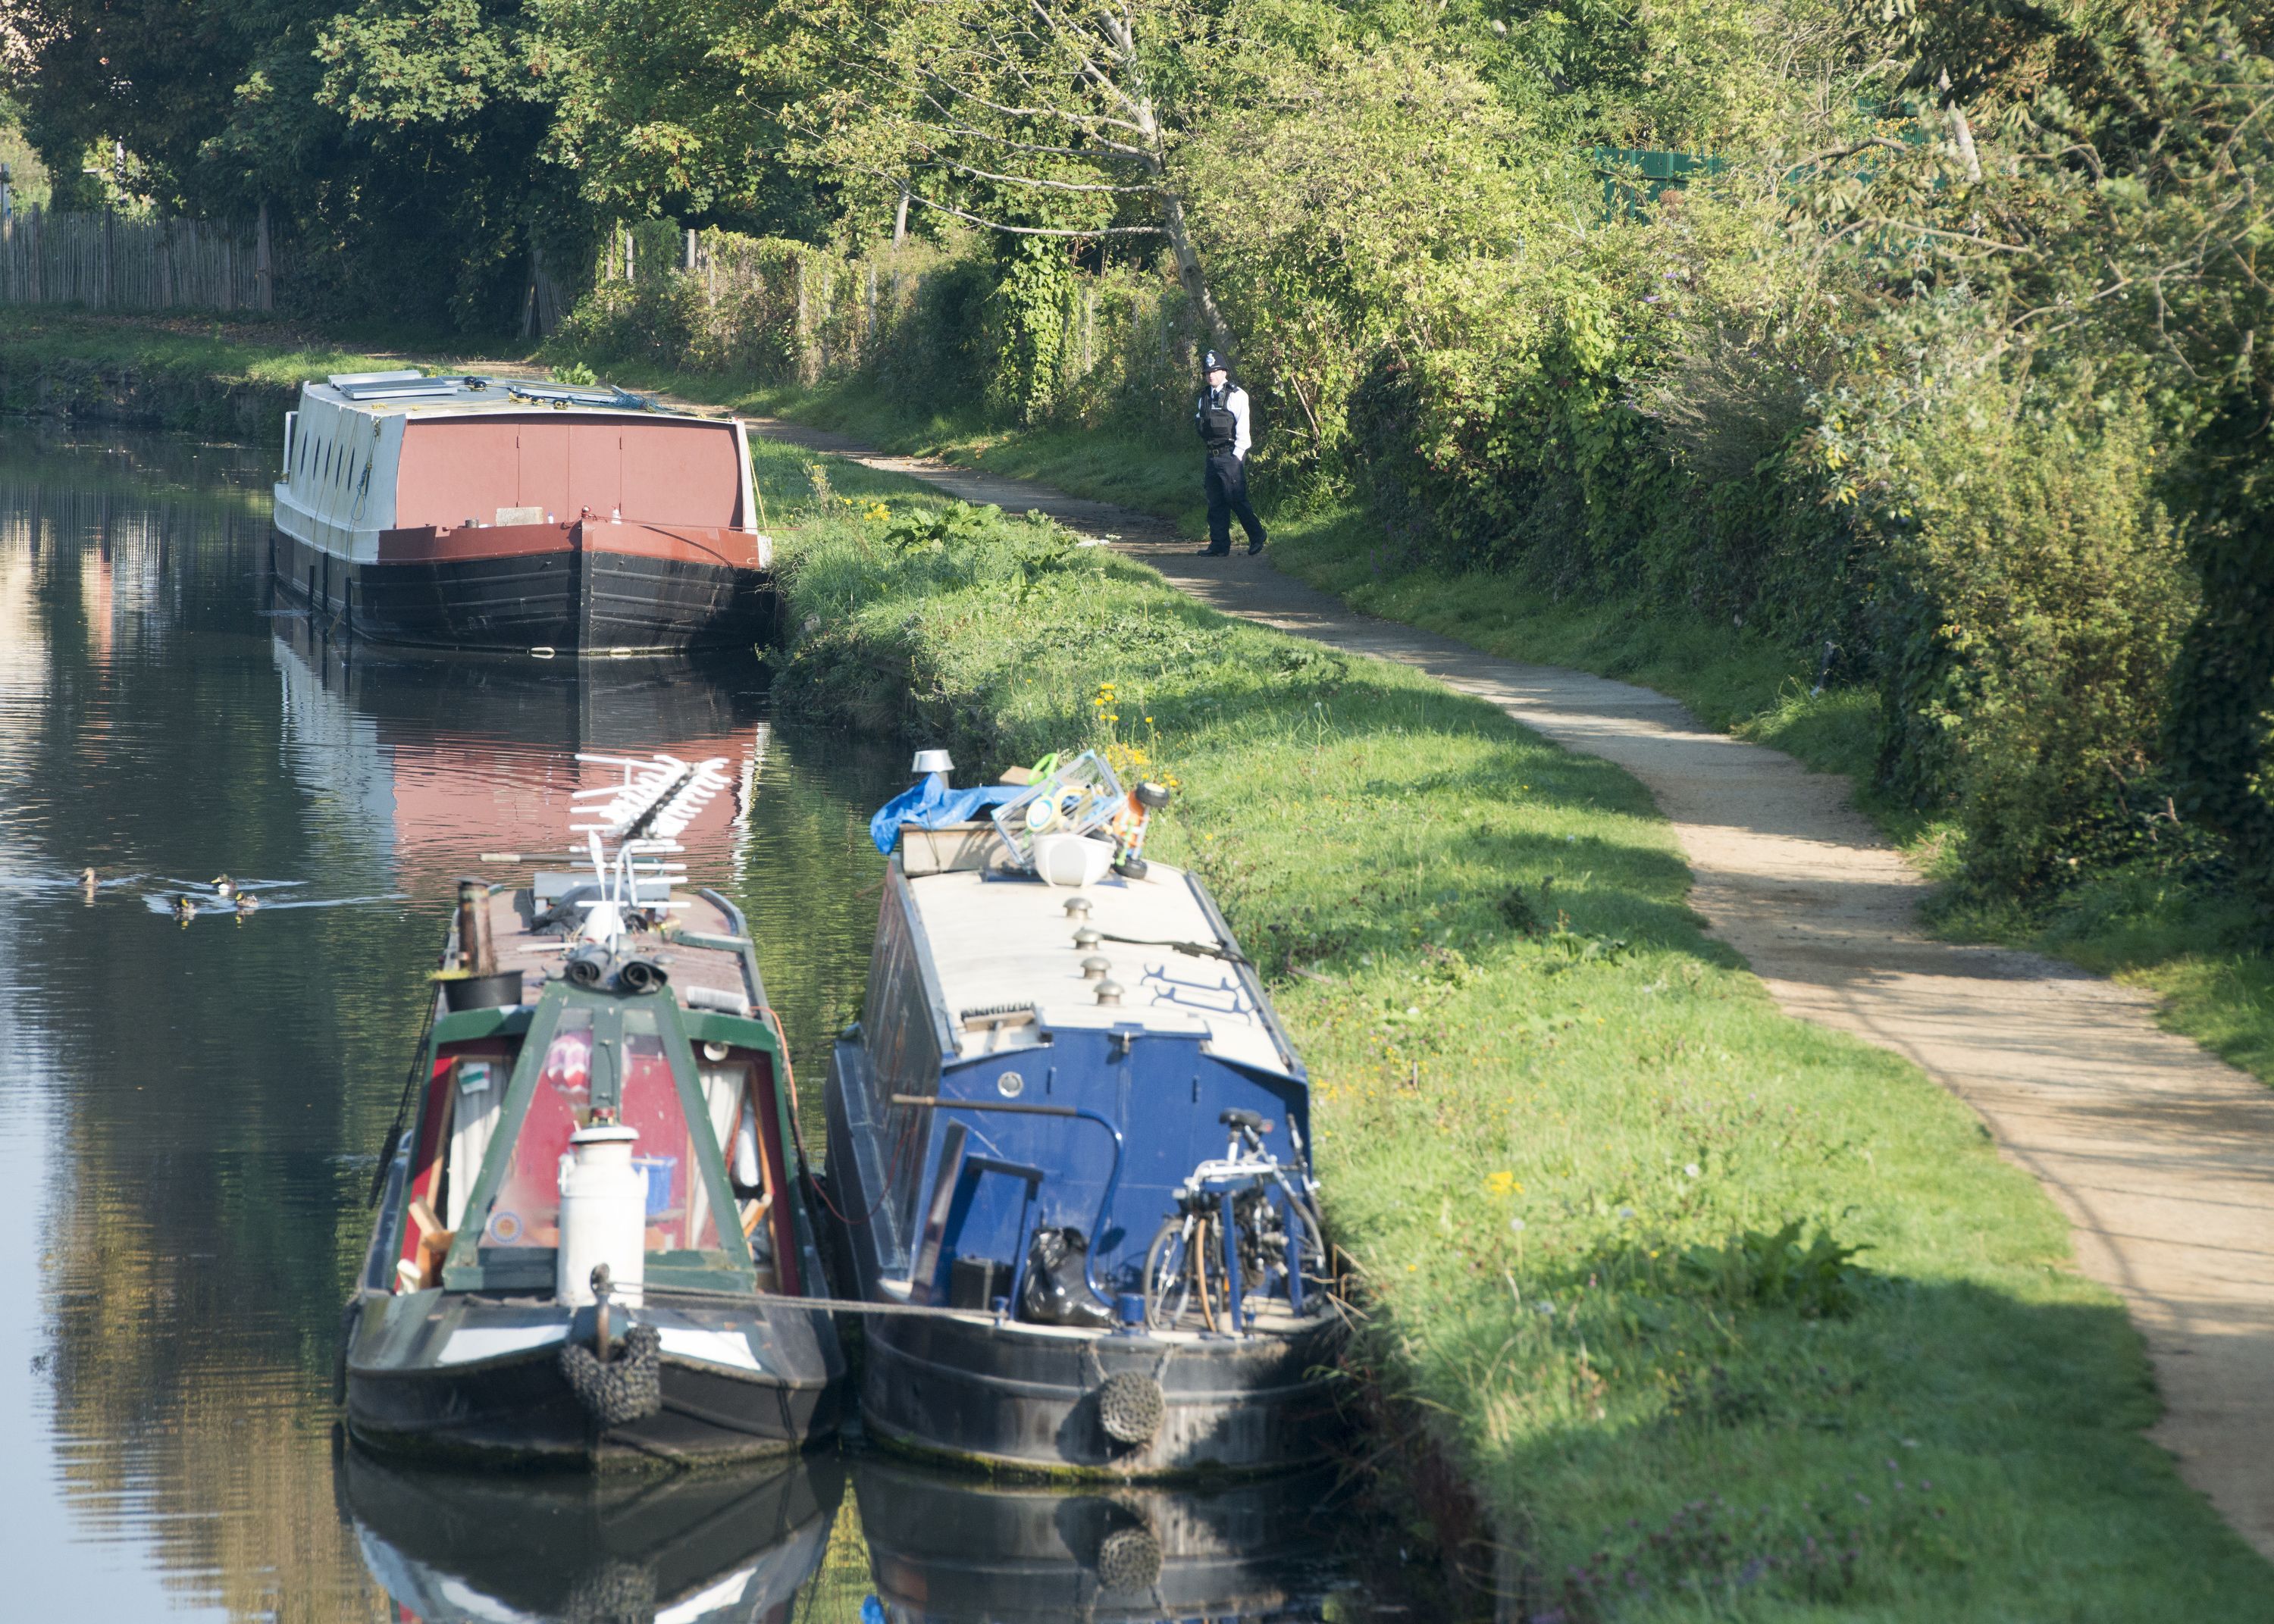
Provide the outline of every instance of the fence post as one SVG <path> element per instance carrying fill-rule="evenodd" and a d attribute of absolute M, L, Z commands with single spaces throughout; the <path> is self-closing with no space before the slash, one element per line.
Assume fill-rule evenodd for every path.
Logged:
<path fill-rule="evenodd" d="M 0 224 L 12 222 L 11 169 L 8 163 L 0 161 Z"/>
<path fill-rule="evenodd" d="M 794 335 L 797 378 L 802 384 L 812 383 L 809 335 L 809 315 L 806 269 L 806 256 L 801 252 L 794 261 L 795 303 Z"/>
<path fill-rule="evenodd" d="M 268 207 L 265 199 L 260 203 L 256 223 L 255 261 L 256 307 L 264 313 L 274 312 L 273 271 Z"/>
<path fill-rule="evenodd" d="M 694 229 L 689 228 L 684 232 L 685 255 L 684 270 L 690 274 L 697 269 L 697 233 Z"/>

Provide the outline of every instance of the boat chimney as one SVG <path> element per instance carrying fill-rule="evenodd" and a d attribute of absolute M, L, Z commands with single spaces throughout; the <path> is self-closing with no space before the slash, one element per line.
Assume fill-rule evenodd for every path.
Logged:
<path fill-rule="evenodd" d="M 911 771 L 919 777 L 930 776 L 937 778 L 943 789 L 947 788 L 947 776 L 954 767 L 950 752 L 943 748 L 928 748 L 915 752 Z"/>
<path fill-rule="evenodd" d="M 478 877 L 461 877 L 458 882 L 458 919 L 459 966 L 471 977 L 488 976 L 496 974 L 495 954 L 491 931 L 487 883 Z"/>

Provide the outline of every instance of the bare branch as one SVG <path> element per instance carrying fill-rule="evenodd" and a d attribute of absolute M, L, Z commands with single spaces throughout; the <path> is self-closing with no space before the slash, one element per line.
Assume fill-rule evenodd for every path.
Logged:
<path fill-rule="evenodd" d="M 972 177 L 1022 186 L 1077 192 L 1140 193 L 1155 196 L 1163 195 L 1163 189 L 1156 185 L 1075 183 L 992 172 L 973 168 L 943 156 L 934 155 L 930 161 L 945 168 Z"/>

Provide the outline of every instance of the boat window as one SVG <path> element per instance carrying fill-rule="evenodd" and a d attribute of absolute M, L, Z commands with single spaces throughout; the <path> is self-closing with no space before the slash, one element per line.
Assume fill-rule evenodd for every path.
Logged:
<path fill-rule="evenodd" d="M 506 1089 L 508 1067 L 502 1060 L 488 1057 L 466 1057 L 456 1062 L 454 1070 L 456 1095 L 446 1178 L 447 1207 L 446 1227 L 454 1232 L 462 1223 L 492 1139 Z"/>
<path fill-rule="evenodd" d="M 761 1150 L 756 1102 L 750 1088 L 750 1068 L 745 1064 L 701 1067 L 700 1073 L 712 1132 L 720 1147 L 737 1204 L 739 1220 L 756 1261 L 764 1267 L 772 1254 L 771 1226 L 764 1222 L 773 1204 L 767 1162 Z"/>
<path fill-rule="evenodd" d="M 633 1148 L 633 1163 L 647 1176 L 647 1251 L 716 1250 L 720 1244 L 697 1146 L 682 1107 L 670 1062 L 659 1035 L 627 1031 L 624 1040 L 624 1075 L 620 1120 L 640 1135 Z"/>
<path fill-rule="evenodd" d="M 619 1121 L 637 1133 L 632 1160 L 647 1177 L 647 1251 L 719 1250 L 719 1238 L 697 1144 L 683 1109 L 669 1059 L 651 1011 L 625 1011 Z M 482 1241 L 492 1246 L 551 1247 L 558 1245 L 560 1163 L 569 1148 L 570 1136 L 591 1121 L 594 1038 L 590 1009 L 567 1009 L 544 1056 L 531 1101 L 489 1214 Z"/>
<path fill-rule="evenodd" d="M 932 1010 L 902 899 L 889 888 L 880 919 L 863 1026 L 878 1114 L 890 1110 L 890 1096 L 895 1093 L 930 1094 L 936 1087 L 940 1056 Z"/>
<path fill-rule="evenodd" d="M 544 1056 L 533 1094 L 490 1211 L 482 1238 L 490 1245 L 552 1247 L 558 1244 L 559 1165 L 571 1135 L 590 1118 L 592 1040 L 591 1010 L 574 1007 L 565 1011 Z"/>

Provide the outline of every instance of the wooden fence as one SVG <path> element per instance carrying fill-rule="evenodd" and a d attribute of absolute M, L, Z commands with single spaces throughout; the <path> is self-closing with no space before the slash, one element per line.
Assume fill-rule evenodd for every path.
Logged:
<path fill-rule="evenodd" d="M 77 304 L 91 309 L 127 310 L 272 311 L 275 304 L 275 274 L 265 212 L 250 234 L 243 236 L 207 222 L 34 209 L 0 222 L 0 304 Z"/>

